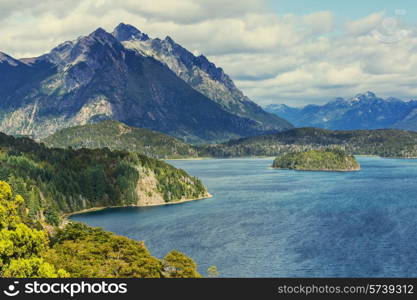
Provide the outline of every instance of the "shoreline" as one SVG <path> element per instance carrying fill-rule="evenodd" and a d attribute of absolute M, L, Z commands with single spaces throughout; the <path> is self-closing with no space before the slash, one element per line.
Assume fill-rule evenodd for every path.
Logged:
<path fill-rule="evenodd" d="M 316 169 L 299 169 L 281 168 L 271 166 L 272 169 L 281 170 L 301 171 L 312 172 L 339 172 L 343 173 L 348 172 L 357 172 L 361 170 L 361 167 L 353 169 L 347 169 L 343 170 L 343 169 L 338 170 L 328 169 L 324 169 L 320 170 Z"/>
<path fill-rule="evenodd" d="M 91 212 L 105 210 L 105 209 L 120 208 L 124 208 L 145 207 L 153 207 L 171 205 L 180 204 L 195 201 L 207 199 L 214 197 L 209 193 L 203 197 L 189 199 L 185 199 L 176 201 L 167 202 L 162 204 L 139 205 L 125 205 L 111 206 L 93 207 L 74 212 L 62 214 L 63 219 L 68 219 L 70 216 L 83 214 Z"/>
<path fill-rule="evenodd" d="M 196 161 L 200 160 L 211 159 L 211 157 L 192 157 L 188 158 L 172 158 L 160 159 L 164 161 L 172 160 L 170 161 L 175 161 L 180 160 L 178 161 L 185 160 L 198 160 Z"/>
<path fill-rule="evenodd" d="M 183 161 L 190 160 L 190 161 L 197 160 L 219 159 L 223 160 L 230 159 L 274 159 L 277 157 L 275 156 L 242 156 L 224 157 L 218 157 L 212 156 L 214 157 L 207 156 L 209 157 L 193 158 L 189 158 L 171 159 L 163 159 L 164 161 L 173 160 L 171 161 L 181 160 L 185 160 Z"/>
<path fill-rule="evenodd" d="M 269 158 L 275 159 L 275 158 L 280 155 L 270 156 L 259 156 L 256 155 L 252 156 L 242 156 L 222 157 L 218 157 L 212 156 L 214 157 L 207 156 L 209 157 L 189 158 L 185 158 L 169 159 L 171 158 L 165 159 L 161 159 L 164 161 L 170 160 L 174 161 L 179 160 L 184 160 L 184 161 L 188 160 L 192 161 L 193 160 L 198 160 L 219 159 L 271 159 Z M 353 154 L 353 156 L 358 157 L 372 157 L 388 159 L 417 159 L 417 156 L 406 157 L 396 156 L 388 157 L 377 155 L 369 154 Z"/>

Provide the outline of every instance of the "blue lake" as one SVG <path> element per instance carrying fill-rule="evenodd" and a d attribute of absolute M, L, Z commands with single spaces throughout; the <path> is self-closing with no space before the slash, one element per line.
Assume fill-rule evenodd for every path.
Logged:
<path fill-rule="evenodd" d="M 161 257 L 174 248 L 190 256 L 198 263 L 200 272 L 204 274 L 209 266 L 215 265 L 222 277 L 400 277 L 417 277 L 417 160 L 386 159 L 370 157 L 357 157 L 362 167 L 362 171 L 345 173 L 305 172 L 271 169 L 272 159 L 223 159 L 168 161 L 175 166 L 182 168 L 201 179 L 214 197 L 209 199 L 159 207 L 110 209 L 73 216 L 73 220 L 84 222 L 135 239 L 144 241 L 153 255 Z"/>

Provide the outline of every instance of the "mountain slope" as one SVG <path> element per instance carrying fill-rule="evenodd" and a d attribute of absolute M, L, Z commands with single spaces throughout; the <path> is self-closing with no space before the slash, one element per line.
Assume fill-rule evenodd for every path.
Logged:
<path fill-rule="evenodd" d="M 417 129 L 417 118 L 414 117 L 417 111 L 417 101 L 405 102 L 395 98 L 382 99 L 378 97 L 374 93 L 368 92 L 364 94 L 358 94 L 354 98 L 348 99 L 338 98 L 323 105 L 308 105 L 303 108 L 294 108 L 283 105 L 269 105 L 265 109 L 287 119 L 298 127 L 317 127 L 338 130 L 371 129 L 393 128 L 411 130 Z"/>
<path fill-rule="evenodd" d="M 141 128 L 131 127 L 119 122 L 111 120 L 90 124 L 67 128 L 59 131 L 41 141 L 50 147 L 63 148 L 71 147 L 76 149 L 81 148 L 108 148 L 111 150 L 123 150 L 131 152 L 137 152 L 150 157 L 161 158 L 182 158 L 197 157 L 197 152 L 193 147 L 167 135 L 157 132 Z"/>
<path fill-rule="evenodd" d="M 133 26 L 120 23 L 112 33 L 126 48 L 132 49 L 145 56 L 152 57 L 166 65 L 178 76 L 196 90 L 203 94 L 217 103 L 225 110 L 233 114 L 253 120 L 257 121 L 263 130 L 267 131 L 288 129 L 292 127 L 288 122 L 272 114 L 266 112 L 259 106 L 253 102 L 238 89 L 230 78 L 222 69 L 217 67 L 212 63 L 203 55 L 196 56 L 189 51 L 178 44 L 169 36 L 162 40 L 158 38 L 152 39 L 146 34 L 141 32 Z"/>
<path fill-rule="evenodd" d="M 9 134 L 28 135 L 37 138 L 43 138 L 63 128 L 95 122 L 106 119 L 115 119 L 132 126 L 157 130 L 193 143 L 212 141 L 222 141 L 238 137 L 256 135 L 266 131 L 264 126 L 256 121 L 229 113 L 219 105 L 194 89 L 176 75 L 166 66 L 153 58 L 140 55 L 135 51 L 127 49 L 112 35 L 100 28 L 91 34 L 60 45 L 47 54 L 39 57 L 20 61 L 16 75 L 8 79 L 8 83 L 0 85 L 0 130 Z M 12 71 L 10 60 L 14 64 L 17 60 L 9 58 L 0 61 L 0 69 L 8 71 L 1 76 L 7 77 Z"/>

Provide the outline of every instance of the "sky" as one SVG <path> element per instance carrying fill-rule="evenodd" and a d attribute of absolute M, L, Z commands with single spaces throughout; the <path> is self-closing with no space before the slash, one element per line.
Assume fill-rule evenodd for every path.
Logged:
<path fill-rule="evenodd" d="M 64 41 L 76 39 L 79 35 L 87 35 L 100 26 L 110 32 L 120 22 L 128 23 L 153 37 L 171 36 L 175 41 L 196 54 L 202 53 L 231 76 L 237 86 L 254 101 L 262 105 L 283 103 L 293 106 L 302 106 L 308 104 L 320 104 L 337 97 L 347 98 L 369 90 L 382 97 L 396 97 L 406 100 L 417 99 L 417 1 L 361 0 L 340 1 L 320 0 L 178 0 L 172 1 L 160 0 L 0 0 L 0 50 L 16 58 L 39 56 Z"/>

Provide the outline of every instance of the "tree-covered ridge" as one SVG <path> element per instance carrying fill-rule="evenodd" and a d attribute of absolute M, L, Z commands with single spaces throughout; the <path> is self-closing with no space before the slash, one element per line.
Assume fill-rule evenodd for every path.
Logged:
<path fill-rule="evenodd" d="M 402 158 L 413 157 L 417 157 L 417 132 L 404 131 L 400 130 L 366 130 L 336 131 L 314 128 L 298 128 L 283 132 L 236 140 L 221 144 L 203 146 L 199 148 L 199 156 L 226 157 L 265 156 L 275 156 L 291 152 L 298 152 L 315 149 L 325 149 L 331 147 L 336 147 L 345 151 L 349 154 L 358 155 L 377 155 L 383 157 L 397 157 Z"/>
<path fill-rule="evenodd" d="M 112 150 L 123 150 L 131 152 L 137 152 L 150 157 L 165 159 L 170 158 L 174 158 L 197 157 L 197 151 L 191 146 L 174 138 L 164 134 L 146 129 L 133 127 L 128 126 L 120 122 L 112 120 L 107 120 L 101 122 L 79 126 L 72 127 L 61 130 L 43 140 L 45 144 L 51 147 L 62 148 L 89 148 L 93 149 L 106 147 Z"/>
<path fill-rule="evenodd" d="M 149 252 L 143 242 L 135 241 L 125 237 L 115 235 L 97 228 L 92 228 L 79 223 L 71 223 L 57 233 L 52 240 L 53 244 L 51 248 L 45 253 L 45 259 L 56 268 L 63 268 L 69 273 L 71 277 L 106 278 L 197 278 L 202 276 L 196 271 L 197 267 L 194 261 L 182 253 L 174 250 L 169 253 L 162 259 L 154 258 Z"/>
<path fill-rule="evenodd" d="M 191 278 L 202 277 L 197 271 L 195 261 L 178 251 L 170 251 L 163 260 L 151 256 L 143 242 L 139 242 L 98 229 L 89 227 L 78 223 L 70 223 L 51 236 L 44 230 L 33 229 L 23 223 L 21 215 L 27 217 L 27 211 L 23 209 L 24 199 L 19 195 L 14 195 L 9 185 L 5 181 L 0 181 L 0 277 L 30 278 L 37 277 L 49 278 L 64 277 L 111 278 L 121 277 L 148 278 Z"/>
<path fill-rule="evenodd" d="M 32 220 L 44 220 L 50 224 L 58 224 L 60 213 L 67 213 L 95 207 L 120 206 L 136 205 L 144 198 L 157 196 L 165 202 L 172 202 L 180 200 L 206 197 L 208 193 L 201 181 L 188 175 L 185 171 L 175 168 L 164 162 L 135 153 L 105 149 L 82 149 L 78 150 L 68 149 L 50 149 L 27 138 L 15 138 L 0 133 L 0 180 L 6 180 L 11 184 L 15 191 L 27 199 L 26 206 L 29 211 L 28 222 Z M 150 177 L 154 185 L 144 193 L 138 183 Z"/>
<path fill-rule="evenodd" d="M 319 171 L 350 171 L 359 170 L 360 166 L 354 156 L 348 155 L 345 152 L 338 149 L 327 149 L 323 150 L 310 150 L 303 152 L 296 152 L 284 154 L 276 158 L 273 163 L 272 167 L 282 169 L 306 170 Z"/>

